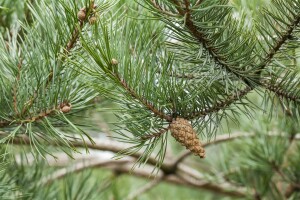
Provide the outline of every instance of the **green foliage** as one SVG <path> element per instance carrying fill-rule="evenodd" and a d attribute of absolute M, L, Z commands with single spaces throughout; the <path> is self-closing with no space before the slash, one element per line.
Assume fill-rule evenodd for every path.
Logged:
<path fill-rule="evenodd" d="M 28 5 L 32 15 L 36 19 L 36 23 L 30 24 L 26 22 L 21 24 L 21 27 L 15 27 L 10 30 L 11 34 L 7 41 L 1 36 L 1 69 L 0 78 L 2 85 L 0 101 L 1 111 L 0 115 L 1 127 L 5 127 L 4 132 L 10 132 L 9 136 L 1 140 L 2 143 L 6 143 L 19 134 L 25 133 L 31 140 L 32 148 L 43 154 L 47 152 L 46 147 L 38 142 L 42 140 L 49 143 L 58 143 L 72 148 L 69 144 L 68 134 L 64 133 L 57 127 L 67 125 L 74 128 L 71 130 L 80 135 L 86 135 L 81 129 L 66 118 L 66 114 L 71 114 L 87 107 L 89 101 L 95 97 L 95 92 L 85 86 L 85 82 L 86 78 L 74 70 L 71 65 L 66 63 L 65 54 L 70 54 L 66 50 L 71 34 L 65 34 L 74 32 L 77 28 L 75 24 L 76 16 L 77 4 L 71 2 L 67 4 L 58 1 L 52 4 L 45 2 L 41 2 L 38 6 Z M 63 113 L 62 108 L 66 105 L 71 105 L 71 113 Z M 27 34 L 22 38 L 18 33 L 20 28 Z"/>
<path fill-rule="evenodd" d="M 138 157 L 136 162 L 145 164 L 154 159 L 158 172 L 164 161 L 168 145 L 172 144 L 169 137 L 170 124 L 177 117 L 188 119 L 202 140 L 211 142 L 224 128 L 235 129 L 233 123 L 255 135 L 215 147 L 210 147 L 206 152 L 212 152 L 216 148 L 218 155 L 208 156 L 209 161 L 202 161 L 209 170 L 202 170 L 207 180 L 221 184 L 225 180 L 231 184 L 248 189 L 245 196 L 270 199 L 297 198 L 298 193 L 282 193 L 279 183 L 285 188 L 299 188 L 299 156 L 293 154 L 299 150 L 299 144 L 294 144 L 299 122 L 299 52 L 300 2 L 289 0 L 252 1 L 234 0 L 150 0 L 140 1 L 122 0 L 118 1 L 108 0 L 96 1 L 96 7 L 91 0 L 27 1 L 10 1 L 0 0 L 0 86 L 0 143 L 4 146 L 3 155 L 15 154 L 11 144 L 17 142 L 30 146 L 21 150 L 32 153 L 37 161 L 40 156 L 45 159 L 48 154 L 55 156 L 55 151 L 64 151 L 71 157 L 78 140 L 93 145 L 92 137 L 87 133 L 92 128 L 82 125 L 90 123 L 92 116 L 84 119 L 78 116 L 95 104 L 96 96 L 110 102 L 107 109 L 115 114 L 113 138 L 132 145 L 115 156 L 119 158 L 126 156 Z M 0 196 L 29 199 L 96 199 L 101 192 L 89 178 L 89 174 L 79 177 L 71 176 L 58 184 L 39 190 L 39 182 L 45 173 L 43 163 L 37 163 L 31 170 L 24 161 L 20 163 L 4 160 L 2 178 L 0 182 Z M 112 187 L 114 198 L 121 199 L 118 192 Z M 77 15 L 80 9 L 86 16 L 81 20 Z M 57 194 L 54 186 L 62 188 L 62 192 Z M 19 166 L 11 171 L 10 164 Z M 92 16 L 96 21 L 91 24 Z M 270 134 L 270 130 L 278 134 Z M 164 173 L 174 173 L 170 170 Z"/>
<path fill-rule="evenodd" d="M 92 174 L 92 171 L 80 172 L 75 175 L 70 175 L 66 176 L 63 180 L 57 180 L 53 183 L 49 185 L 49 184 L 42 181 L 46 178 L 52 178 L 46 176 L 51 172 L 45 163 L 41 161 L 37 161 L 33 166 L 28 166 L 28 162 L 25 157 L 20 159 L 18 165 L 16 161 L 10 162 L 3 170 L 3 174 L 1 180 L 1 184 L 7 184 L 1 187 L 1 199 L 61 199 L 76 199 L 80 200 L 97 199 L 100 193 L 100 189 L 99 189 L 97 184 L 89 178 Z"/>
<path fill-rule="evenodd" d="M 297 76 L 288 69 L 277 68 L 270 70 L 274 64 L 282 62 L 294 65 L 291 61 L 292 57 L 280 56 L 286 53 L 286 46 L 295 41 L 290 39 L 298 30 L 293 24 L 297 24 L 297 3 L 290 2 L 283 4 L 279 1 L 275 1 L 272 7 L 263 14 L 264 18 L 261 22 L 257 22 L 257 31 L 262 34 L 254 35 L 243 27 L 244 17 L 236 18 L 232 17 L 232 8 L 227 1 L 206 1 L 193 7 L 180 8 L 176 1 L 159 1 L 155 4 L 151 1 L 147 1 L 142 5 L 149 8 L 151 13 L 139 5 L 131 14 L 127 7 L 119 9 L 120 13 L 127 13 L 118 17 L 114 15 L 103 17 L 109 21 L 102 20 L 92 31 L 92 35 L 84 35 L 82 39 L 83 46 L 93 60 L 95 65 L 82 65 L 81 69 L 85 71 L 94 78 L 91 84 L 101 93 L 121 105 L 123 115 L 119 117 L 126 128 L 122 126 L 120 134 L 127 142 L 138 143 L 127 152 L 131 154 L 145 147 L 145 153 L 141 160 L 145 162 L 157 144 L 164 148 L 166 134 L 160 134 L 161 130 L 165 129 L 172 118 L 178 116 L 192 120 L 193 125 L 209 139 L 214 135 L 222 120 L 236 120 L 241 112 L 248 115 L 249 109 L 253 109 L 251 102 L 244 96 L 252 90 L 266 88 L 266 106 L 272 96 L 279 97 L 283 104 L 289 104 L 285 107 L 292 109 L 297 105 Z M 136 19 L 141 11 L 148 18 L 152 12 L 157 17 L 139 24 Z M 282 18 L 279 31 L 272 21 Z M 116 67 L 111 63 L 112 59 L 121 60 Z M 164 157 L 163 148 L 159 148 L 159 156 Z M 131 132 L 133 137 L 129 136 L 127 132 Z M 165 25 L 156 20 L 164 21 Z M 233 104 L 242 106 L 228 106 Z M 145 141 L 145 137 L 150 139 Z M 162 10 L 158 11 L 159 6 Z"/>

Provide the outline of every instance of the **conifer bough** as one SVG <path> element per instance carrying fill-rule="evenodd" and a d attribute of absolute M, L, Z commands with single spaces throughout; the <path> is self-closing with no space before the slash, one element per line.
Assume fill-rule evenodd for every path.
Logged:
<path fill-rule="evenodd" d="M 24 24 L 26 36 L 18 45 L 14 45 L 14 37 L 7 41 L 2 41 L 0 66 L 1 71 L 0 126 L 8 137 L 2 139 L 2 143 L 13 143 L 15 138 L 22 144 L 21 138 L 14 137 L 23 134 L 27 140 L 26 144 L 36 148 L 41 155 L 49 153 L 46 143 L 55 146 L 65 146 L 72 150 L 76 147 L 83 147 L 114 152 L 120 151 L 119 155 L 129 155 L 134 158 L 130 160 L 161 168 L 163 179 L 178 177 L 183 179 L 185 174 L 187 182 L 211 190 L 240 197 L 246 196 L 246 192 L 239 193 L 239 186 L 247 187 L 247 191 L 255 191 L 255 199 L 269 199 L 275 185 L 282 185 L 282 194 L 288 198 L 299 188 L 294 185 L 299 178 L 296 156 L 288 152 L 296 149 L 293 142 L 299 122 L 299 88 L 300 0 L 272 0 L 259 16 L 254 27 L 250 22 L 248 31 L 247 19 L 231 8 L 234 1 L 224 0 L 207 1 L 197 0 L 145 0 L 142 7 L 132 0 L 119 1 L 109 0 L 99 1 L 98 9 L 94 0 L 84 0 L 81 4 L 71 3 L 67 0 L 52 1 L 51 5 L 45 0 L 38 7 L 30 9 L 34 23 L 28 25 Z M 284 112 L 278 112 L 279 117 L 286 115 L 286 122 L 280 119 L 276 128 L 263 117 L 257 117 L 260 126 L 251 126 L 256 132 L 238 134 L 242 136 L 228 138 L 224 133 L 214 143 L 230 141 L 236 138 L 247 138 L 234 144 L 226 144 L 222 146 L 226 151 L 220 152 L 219 161 L 212 159 L 213 163 L 201 163 L 195 171 L 181 162 L 192 153 L 204 159 L 207 144 L 202 144 L 195 130 L 203 130 L 202 134 L 206 134 L 208 138 L 216 134 L 223 123 L 230 128 L 229 122 L 241 120 L 239 114 L 254 118 L 252 113 L 275 112 L 280 105 Z M 99 95 L 109 109 L 116 111 L 117 122 L 116 138 L 131 145 L 126 149 L 121 146 L 116 148 L 114 142 L 94 145 L 92 138 L 74 123 L 77 111 L 88 107 L 93 99 Z M 183 146 L 190 151 L 172 159 L 166 153 L 168 142 L 168 131 Z M 219 171 L 214 178 L 218 183 L 208 184 L 202 181 L 202 172 L 210 176 Z M 230 193 L 212 185 L 217 184 L 224 185 L 224 179 L 238 187 L 230 187 Z M 68 130 L 59 128 L 64 124 L 69 125 L 75 131 L 76 141 Z M 89 137 L 90 141 L 77 141 L 76 134 Z M 269 126 L 272 131 L 280 133 L 271 138 L 268 132 Z M 249 129 L 247 123 L 240 123 L 242 128 Z M 142 21 L 141 15 L 152 17 Z M 248 98 L 249 92 L 257 94 Z M 198 175 L 193 173 L 198 170 L 203 171 Z M 113 104 L 106 104 L 107 100 L 112 100 Z M 262 109 L 259 100 L 264 102 Z M 113 168 L 118 173 L 123 171 Z M 156 158 L 151 155 L 157 152 Z M 243 151 L 236 150 L 242 147 Z M 97 26 L 84 26 L 88 24 Z"/>

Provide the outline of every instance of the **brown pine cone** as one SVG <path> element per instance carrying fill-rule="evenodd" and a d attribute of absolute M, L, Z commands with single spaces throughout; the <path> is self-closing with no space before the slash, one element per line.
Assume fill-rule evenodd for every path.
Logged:
<path fill-rule="evenodd" d="M 200 158 L 204 158 L 205 156 L 205 151 L 202 145 L 197 136 L 197 135 L 192 126 L 189 122 L 188 120 L 181 118 L 175 118 L 170 125 L 170 131 L 172 136 L 180 143 L 196 155 L 200 156 Z"/>

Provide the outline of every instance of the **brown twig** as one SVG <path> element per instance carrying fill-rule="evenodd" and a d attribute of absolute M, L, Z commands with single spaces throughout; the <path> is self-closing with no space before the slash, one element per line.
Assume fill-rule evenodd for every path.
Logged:
<path fill-rule="evenodd" d="M 43 179 L 42 183 L 49 184 L 56 180 L 56 176 L 58 179 L 62 178 L 72 172 L 72 171 L 77 172 L 82 171 L 86 169 L 99 167 L 100 168 L 105 168 L 114 172 L 123 174 L 124 173 L 131 174 L 129 175 L 145 178 L 148 180 L 157 178 L 169 183 L 178 185 L 200 189 L 204 189 L 213 192 L 218 192 L 218 194 L 233 197 L 243 197 L 247 196 L 245 189 L 241 188 L 237 188 L 229 184 L 224 183 L 221 185 L 209 182 L 199 177 L 203 177 L 197 171 L 192 169 L 185 165 L 180 165 L 180 174 L 175 173 L 165 176 L 163 171 L 161 169 L 154 177 L 153 172 L 153 168 L 155 164 L 146 165 L 142 168 L 137 168 L 132 172 L 132 166 L 135 161 L 130 158 L 126 158 L 125 161 L 117 160 L 113 160 L 109 158 L 102 157 L 97 160 L 96 158 L 90 159 L 91 161 L 86 162 L 83 160 L 74 167 L 68 168 L 69 170 L 64 169 L 56 171 L 52 176 L 48 176 L 44 179 Z M 59 159 L 54 162 L 49 162 L 49 166 L 61 166 Z M 180 176 L 190 177 L 192 175 L 193 177 L 193 181 L 190 181 L 188 177 L 184 179 Z M 26 164 L 34 164 L 34 162 Z M 67 165 L 70 163 L 66 163 Z"/>
<path fill-rule="evenodd" d="M 154 8 L 156 8 L 160 13 L 173 17 L 177 17 L 180 15 L 176 14 L 175 14 L 162 8 L 159 4 L 157 4 L 155 0 L 150 0 L 150 2 Z"/>
<path fill-rule="evenodd" d="M 53 108 L 45 109 L 37 114 L 30 114 L 27 118 L 19 120 L 5 121 L 0 121 L 0 128 L 7 127 L 5 126 L 13 125 L 29 123 L 36 122 L 40 120 L 44 119 L 44 118 L 57 113 L 57 112 L 61 111 L 61 109 L 66 105 L 70 105 L 67 103 L 63 103 L 58 106 Z"/>
<path fill-rule="evenodd" d="M 281 88 L 275 85 L 271 85 L 264 83 L 264 86 L 270 91 L 274 93 L 279 97 L 287 99 L 295 102 L 299 101 L 299 98 L 296 96 L 292 94 L 290 94 L 286 91 L 285 91 Z"/>
<path fill-rule="evenodd" d="M 219 135 L 217 136 L 215 140 L 205 143 L 202 144 L 203 147 L 207 147 L 211 145 L 215 145 L 221 143 L 230 141 L 242 138 L 252 138 L 258 136 L 257 134 L 253 133 L 241 133 L 237 132 L 239 133 L 234 133 L 229 136 L 227 134 Z M 189 151 L 185 151 L 180 155 L 179 155 L 174 164 L 175 165 L 179 164 L 180 163 L 189 156 L 193 154 Z M 269 133 L 265 135 L 268 137 L 284 137 L 286 136 L 274 133 Z M 300 140 L 300 134 L 296 135 L 295 134 L 295 139 L 298 140 Z"/>
<path fill-rule="evenodd" d="M 183 158 L 181 160 L 179 169 L 180 173 L 175 169 L 171 174 L 170 171 L 176 162 L 175 160 L 171 159 L 172 160 L 167 160 L 162 164 L 161 171 L 163 174 L 159 173 L 157 176 L 161 176 L 166 173 L 169 174 L 164 180 L 172 183 L 206 189 L 210 191 L 218 192 L 231 196 L 236 196 L 245 195 L 244 193 L 234 187 L 230 186 L 231 190 L 227 190 L 225 186 L 222 183 L 222 187 L 208 182 L 202 181 L 201 174 L 197 172 L 190 169 L 186 170 L 188 166 L 185 166 L 182 162 Z M 128 147 L 129 146 L 119 142 L 113 141 L 106 141 L 102 139 L 92 139 L 96 142 L 93 144 L 88 141 L 84 143 L 80 141 L 70 141 L 74 147 L 87 147 L 91 149 L 101 150 L 106 151 L 118 152 Z M 149 178 L 152 171 L 152 169 L 145 173 L 139 171 L 142 170 L 138 168 L 133 171 L 131 170 L 132 165 L 121 165 L 117 164 L 109 167 L 109 169 L 114 170 L 120 172 L 129 173 L 129 172 L 133 175 L 145 177 Z M 206 146 L 244 137 L 253 137 L 256 135 L 254 134 L 237 133 L 232 135 L 229 137 L 225 137 L 224 135 L 218 136 L 216 140 L 208 143 L 204 144 Z M 30 141 L 28 137 L 24 135 L 22 138 L 14 138 L 13 144 L 30 144 Z M 156 158 L 151 156 L 147 162 L 149 165 L 156 166 L 157 162 Z M 194 177 L 193 181 L 185 180 L 178 176 L 177 172 L 180 174 L 187 174 L 185 176 Z M 131 156 L 135 158 L 139 158 L 142 152 L 137 152 Z M 267 136 L 274 137 L 284 137 L 284 136 L 271 133 Z M 300 140 L 300 136 L 299 134 L 294 137 L 296 140 Z M 55 143 L 51 143 L 51 145 L 59 145 Z"/>
<path fill-rule="evenodd" d="M 77 173 L 84 170 L 93 168 L 97 168 L 107 166 L 112 164 L 117 165 L 121 165 L 132 162 L 132 159 L 129 158 L 120 160 L 110 160 L 99 158 L 91 158 L 93 159 L 89 159 L 78 162 L 70 166 L 71 167 L 64 168 L 57 170 L 44 178 L 40 181 L 40 184 L 43 185 L 49 185 L 58 180 L 68 175 L 68 174 L 72 174 Z"/>
<path fill-rule="evenodd" d="M 159 176 L 161 177 L 155 177 L 153 180 L 142 187 L 129 194 L 127 198 L 124 199 L 126 200 L 133 200 L 145 193 L 149 191 L 156 186 L 161 183 L 164 178 L 164 176 Z"/>
<path fill-rule="evenodd" d="M 178 175 L 178 177 L 185 182 L 187 182 L 192 185 L 195 185 L 202 188 L 208 190 L 216 192 L 214 193 L 225 194 L 232 197 L 246 197 L 248 196 L 245 191 L 240 188 L 232 187 L 232 185 L 228 184 L 232 189 L 233 190 L 227 190 L 223 187 L 220 186 L 216 184 L 209 184 L 209 183 L 202 180 L 196 179 L 191 179 L 191 177 L 183 174 Z M 224 183 L 222 183 L 222 185 L 227 185 Z"/>
<path fill-rule="evenodd" d="M 54 108 L 50 109 L 46 109 L 46 111 L 43 111 L 36 115 L 25 119 L 20 121 L 13 122 L 13 124 L 22 124 L 26 123 L 35 122 L 40 120 L 55 113 L 59 111 L 60 108 Z"/>
<path fill-rule="evenodd" d="M 141 137 L 142 140 L 149 140 L 154 138 L 158 138 L 159 137 L 165 133 L 169 130 L 169 126 L 168 128 L 163 128 L 160 130 L 156 132 L 150 134 L 146 134 Z"/>
<path fill-rule="evenodd" d="M 78 140 L 69 141 L 71 146 L 80 148 L 87 148 L 96 150 L 107 151 L 115 152 L 116 153 L 130 147 L 130 145 L 126 145 L 122 143 L 111 140 L 105 140 L 101 139 L 93 138 L 94 143 L 88 141 L 82 142 L 84 141 L 76 141 Z M 230 141 L 241 138 L 249 138 L 257 136 L 256 134 L 252 133 L 235 133 L 228 137 L 228 135 L 221 135 L 217 136 L 215 140 L 210 142 L 204 143 L 203 146 L 206 147 L 210 145 L 217 144 L 224 142 Z M 162 165 L 161 169 L 167 171 L 172 171 L 175 165 L 182 162 L 185 158 L 192 154 L 188 151 L 183 154 L 173 161 L 166 160 Z M 11 144 L 18 145 L 30 145 L 30 140 L 28 136 L 22 135 L 14 138 Z M 150 156 L 147 163 L 155 166 L 156 162 L 157 162 L 155 157 Z M 286 137 L 279 134 L 272 133 L 267 134 L 267 136 L 272 137 Z M 136 152 L 130 156 L 135 158 L 139 158 L 141 156 L 141 152 Z M 294 140 L 300 140 L 300 133 L 294 136 Z M 0 131 L 0 136 L 5 137 L 9 135 Z M 48 144 L 55 146 L 60 144 L 54 143 Z"/>
<path fill-rule="evenodd" d="M 300 22 L 300 15 L 298 15 L 297 17 L 296 15 L 294 22 L 287 27 L 289 27 L 281 36 L 278 41 L 276 41 L 275 45 L 269 52 L 265 57 L 263 62 L 258 66 L 260 66 L 259 68 L 260 70 L 256 73 L 261 74 L 261 70 L 263 69 L 269 64 L 276 54 L 280 49 L 292 35 L 292 34 L 299 24 Z"/>
<path fill-rule="evenodd" d="M 194 5 L 194 7 L 196 7 L 200 5 L 200 4 L 204 2 L 204 0 L 198 0 Z"/>
<path fill-rule="evenodd" d="M 188 0 L 184 0 L 185 10 L 187 14 L 190 14 L 190 1 Z"/>

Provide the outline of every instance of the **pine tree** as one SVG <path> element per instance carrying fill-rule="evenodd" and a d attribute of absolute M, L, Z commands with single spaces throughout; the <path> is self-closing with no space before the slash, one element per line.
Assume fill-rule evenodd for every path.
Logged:
<path fill-rule="evenodd" d="M 299 74 L 300 0 L 257 0 L 253 1 L 233 0 L 146 0 L 142 1 L 122 0 L 68 0 L 12 1 L 0 0 L 0 79 L 1 83 L 0 98 L 0 140 L 1 146 L 0 194 L 3 199 L 109 199 L 124 199 L 121 190 L 129 190 L 129 181 L 120 187 L 120 175 L 132 172 L 133 175 L 155 179 L 136 192 L 126 193 L 128 199 L 134 199 L 163 181 L 211 191 L 201 194 L 203 198 L 214 199 L 228 196 L 246 199 L 298 199 L 300 188 L 300 147 L 298 140 L 300 95 Z M 80 159 L 81 149 L 98 151 Z M 111 173 L 86 169 L 107 167 Z M 108 159 L 102 151 L 111 151 L 115 159 Z M 63 162 L 64 155 L 74 158 L 73 162 Z M 101 133 L 94 127 L 103 122 Z M 191 193 L 191 197 L 198 198 L 199 193 Z M 174 192 L 175 197 L 180 198 L 180 192 Z M 139 187 L 135 180 L 132 189 Z"/>

